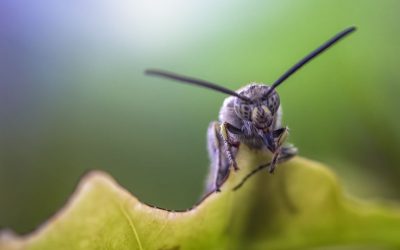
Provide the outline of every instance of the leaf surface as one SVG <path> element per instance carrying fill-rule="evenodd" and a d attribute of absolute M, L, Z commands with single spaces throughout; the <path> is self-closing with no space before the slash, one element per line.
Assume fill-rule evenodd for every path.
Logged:
<path fill-rule="evenodd" d="M 274 175 L 270 175 L 265 171 L 256 175 L 237 191 L 231 191 L 250 170 L 264 163 L 268 156 L 242 146 L 237 159 L 241 171 L 232 172 L 224 184 L 220 193 L 213 193 L 191 209 L 181 212 L 176 212 L 152 207 L 142 203 L 119 185 L 106 173 L 95 171 L 85 176 L 65 207 L 34 232 L 25 236 L 18 236 L 6 231 L 0 232 L 0 249 L 5 250 L 104 249 L 173 250 L 196 249 L 324 249 L 328 246 L 332 249 L 400 249 L 400 207 L 395 204 L 361 201 L 345 195 L 335 175 L 326 167 L 319 163 L 299 157 L 280 165 Z"/>

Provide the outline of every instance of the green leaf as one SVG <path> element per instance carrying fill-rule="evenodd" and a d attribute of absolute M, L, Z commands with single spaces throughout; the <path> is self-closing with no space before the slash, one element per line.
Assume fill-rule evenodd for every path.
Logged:
<path fill-rule="evenodd" d="M 333 249 L 400 249 L 400 209 L 398 205 L 360 201 L 345 195 L 335 175 L 326 167 L 321 164 L 299 157 L 280 165 L 274 175 L 270 175 L 265 171 L 254 176 L 238 192 L 231 189 L 253 168 L 265 162 L 267 155 L 241 147 L 237 160 L 241 169 L 237 172 L 232 172 L 222 188 L 222 192 L 211 194 L 195 207 L 185 212 L 174 212 L 152 207 L 142 203 L 121 187 L 108 175 L 98 171 L 90 173 L 84 178 L 67 205 L 47 222 L 34 232 L 26 236 L 17 236 L 5 231 L 0 236 L 0 250 L 25 249 L 33 250 L 90 249 L 137 249 L 141 250 L 228 249 L 325 249 L 329 246 Z"/>

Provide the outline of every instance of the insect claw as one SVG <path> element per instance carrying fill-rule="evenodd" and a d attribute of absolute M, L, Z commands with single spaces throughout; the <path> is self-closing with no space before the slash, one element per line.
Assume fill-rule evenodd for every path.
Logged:
<path fill-rule="evenodd" d="M 267 171 L 271 174 L 274 174 L 275 170 L 275 166 L 270 166 L 269 170 Z"/>
<path fill-rule="evenodd" d="M 235 161 L 233 164 L 233 168 L 236 173 L 239 169 L 239 168 L 236 163 Z"/>

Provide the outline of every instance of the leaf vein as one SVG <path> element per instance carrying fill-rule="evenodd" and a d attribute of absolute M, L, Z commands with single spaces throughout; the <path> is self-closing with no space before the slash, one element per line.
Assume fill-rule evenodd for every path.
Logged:
<path fill-rule="evenodd" d="M 128 214 L 124 207 L 123 208 L 123 204 L 120 204 L 120 209 L 122 212 L 124 216 L 127 220 L 134 235 L 140 250 L 143 250 L 142 244 L 137 231 L 132 219 L 131 218 Z"/>

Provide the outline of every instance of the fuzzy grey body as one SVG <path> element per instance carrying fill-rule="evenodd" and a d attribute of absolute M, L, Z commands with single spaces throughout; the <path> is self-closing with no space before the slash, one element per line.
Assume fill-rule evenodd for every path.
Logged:
<path fill-rule="evenodd" d="M 275 154 L 271 150 L 272 145 L 267 144 L 264 136 L 280 129 L 281 129 L 282 108 L 279 102 L 279 96 L 275 91 L 271 93 L 267 94 L 271 86 L 255 83 L 250 83 L 236 92 L 253 100 L 251 105 L 245 104 L 250 107 L 243 107 L 242 102 L 238 97 L 232 96 L 226 98 L 219 112 L 219 121 L 211 122 L 208 129 L 207 138 L 208 150 L 210 161 L 210 170 L 206 185 L 206 193 L 219 190 L 219 186 L 223 183 L 229 171 L 232 161 L 229 157 L 228 150 L 230 151 L 232 159 L 236 157 L 238 146 L 227 149 L 224 144 L 224 140 L 221 136 L 221 124 L 226 123 L 240 130 L 240 133 L 229 133 L 228 137 L 237 142 L 245 144 L 250 148 L 257 150 L 268 150 Z M 291 146 L 284 147 L 278 160 L 282 161 L 290 158 L 297 153 L 297 149 Z M 261 107 L 266 108 L 269 113 L 263 116 L 255 111 Z"/>

